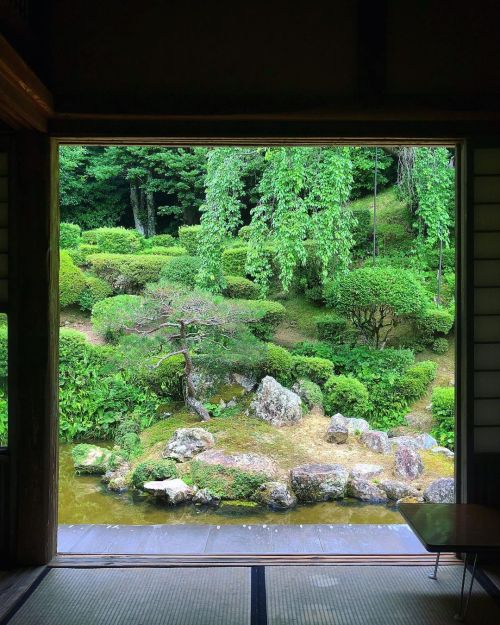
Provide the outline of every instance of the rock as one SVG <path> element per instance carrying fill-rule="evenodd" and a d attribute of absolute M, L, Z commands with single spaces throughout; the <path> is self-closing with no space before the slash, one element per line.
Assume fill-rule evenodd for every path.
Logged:
<path fill-rule="evenodd" d="M 145 482 L 143 486 L 144 491 L 157 497 L 165 498 L 168 503 L 173 504 L 177 504 L 186 502 L 192 500 L 195 491 L 181 479 L 168 479 L 161 481 L 155 481 Z"/>
<path fill-rule="evenodd" d="M 428 409 L 407 414 L 404 418 L 407 424 L 413 429 L 419 431 L 426 431 L 432 428 L 433 424 L 432 412 Z"/>
<path fill-rule="evenodd" d="M 346 418 L 348 431 L 348 435 L 357 435 L 369 431 L 370 427 L 368 422 L 364 419 L 360 418 Z"/>
<path fill-rule="evenodd" d="M 258 383 L 257 379 L 236 373 L 232 373 L 232 380 L 237 384 L 241 386 L 246 392 L 250 392 L 254 390 Z"/>
<path fill-rule="evenodd" d="M 309 410 L 314 409 L 319 411 L 323 411 L 323 394 L 319 385 L 310 380 L 300 379 L 292 386 L 291 390 L 299 396 L 304 404 Z"/>
<path fill-rule="evenodd" d="M 376 476 L 383 472 L 383 467 L 379 465 L 372 464 L 358 463 L 351 468 L 350 475 L 351 479 L 367 480 L 371 479 Z"/>
<path fill-rule="evenodd" d="M 214 446 L 214 438 L 212 434 L 203 428 L 197 427 L 192 428 L 181 428 L 176 430 L 163 453 L 163 458 L 172 458 L 183 462 L 191 459 L 195 455 Z"/>
<path fill-rule="evenodd" d="M 74 464 L 75 472 L 97 475 L 102 475 L 106 473 L 112 452 L 108 449 L 100 447 L 96 445 L 82 443 L 75 446 L 72 450 L 72 457 Z"/>
<path fill-rule="evenodd" d="M 214 495 L 206 488 L 202 489 L 199 489 L 194 495 L 191 502 L 197 505 L 202 505 L 216 507 L 220 504 L 220 499 Z"/>
<path fill-rule="evenodd" d="M 227 402 L 226 407 L 227 408 L 232 408 L 237 406 L 237 403 L 235 399 L 234 398 Z"/>
<path fill-rule="evenodd" d="M 292 489 L 300 502 L 309 502 L 326 501 L 343 498 L 345 494 L 348 478 L 348 472 L 342 465 L 336 464 L 308 464 L 293 468 L 290 472 L 291 483 Z"/>
<path fill-rule="evenodd" d="M 348 430 L 346 420 L 347 419 L 339 413 L 332 417 L 328 428 L 326 434 L 326 441 L 341 444 L 346 442 L 348 437 Z"/>
<path fill-rule="evenodd" d="M 421 449 L 428 450 L 434 447 L 438 444 L 436 439 L 429 434 L 425 432 L 415 435 L 413 438 L 421 443 Z"/>
<path fill-rule="evenodd" d="M 122 462 L 116 469 L 107 471 L 100 480 L 107 485 L 108 490 L 115 492 L 123 492 L 128 490 L 127 476 L 131 469 L 131 466 L 129 462 Z"/>
<path fill-rule="evenodd" d="M 363 479 L 350 479 L 347 488 L 348 494 L 352 497 L 364 501 L 374 503 L 383 503 L 387 502 L 387 497 L 386 493 L 375 485 Z"/>
<path fill-rule="evenodd" d="M 298 395 L 292 391 L 284 387 L 270 376 L 266 376 L 262 381 L 258 389 L 254 400 L 251 405 L 257 417 L 277 426 L 292 425 L 302 420 L 302 401 Z"/>
<path fill-rule="evenodd" d="M 386 433 L 381 431 L 373 431 L 369 430 L 362 433 L 360 437 L 360 442 L 373 451 L 377 453 L 385 454 L 389 454 L 391 450 L 391 445 L 388 437 Z"/>
<path fill-rule="evenodd" d="M 421 497 L 417 496 L 407 496 L 397 500 L 396 505 L 398 505 L 402 503 L 423 503 L 424 501 L 425 500 Z"/>
<path fill-rule="evenodd" d="M 249 473 L 261 473 L 271 477 L 275 476 L 277 472 L 276 466 L 273 460 L 261 454 L 252 452 L 228 454 L 221 450 L 212 449 L 201 453 L 195 458 L 197 462 L 209 465 L 217 465 L 228 468 L 234 468 Z"/>
<path fill-rule="evenodd" d="M 396 449 L 402 446 L 411 448 L 415 450 L 422 449 L 421 443 L 418 440 L 411 436 L 406 435 L 404 436 L 396 436 L 389 439 L 389 441 L 393 449 L 396 448 Z"/>
<path fill-rule="evenodd" d="M 439 478 L 431 483 L 426 489 L 423 494 L 424 500 L 429 503 L 455 503 L 455 484 L 453 478 Z"/>
<path fill-rule="evenodd" d="M 420 476 L 423 472 L 424 468 L 420 454 L 416 449 L 406 446 L 399 446 L 396 451 L 395 457 L 394 472 L 396 476 L 404 479 L 413 480 Z"/>
<path fill-rule="evenodd" d="M 217 388 L 220 382 L 215 376 L 212 376 L 203 372 L 197 371 L 192 373 L 192 381 L 195 388 L 196 397 L 200 399 L 206 399 L 213 395 Z"/>
<path fill-rule="evenodd" d="M 454 452 L 445 447 L 437 446 L 433 447 L 430 451 L 433 453 L 443 455 L 446 457 L 450 458 L 454 458 Z"/>
<path fill-rule="evenodd" d="M 419 493 L 416 488 L 399 481 L 393 480 L 382 480 L 378 485 L 386 494 L 389 499 L 397 501 L 398 500 L 409 497 L 418 497 Z"/>
<path fill-rule="evenodd" d="M 297 503 L 297 498 L 289 489 L 287 483 L 277 482 L 267 482 L 262 484 L 256 496 L 258 501 L 263 504 L 274 510 L 285 510 L 295 507 Z"/>

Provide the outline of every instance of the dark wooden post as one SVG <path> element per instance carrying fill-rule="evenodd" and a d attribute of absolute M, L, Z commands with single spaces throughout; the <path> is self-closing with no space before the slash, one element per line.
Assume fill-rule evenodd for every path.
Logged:
<path fill-rule="evenodd" d="M 12 160 L 11 205 L 9 321 L 9 419 L 11 464 L 11 560 L 17 564 L 35 565 L 48 562 L 56 552 L 58 420 L 57 391 L 58 382 L 57 365 L 58 341 L 58 255 L 57 204 L 54 186 L 57 182 L 57 154 L 51 154 L 51 142 L 47 135 L 32 131 L 25 131 L 14 134 Z"/>

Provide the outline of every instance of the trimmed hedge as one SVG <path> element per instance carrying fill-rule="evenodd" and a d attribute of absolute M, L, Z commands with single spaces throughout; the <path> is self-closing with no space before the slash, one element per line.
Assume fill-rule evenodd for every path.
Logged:
<path fill-rule="evenodd" d="M 255 315 L 255 320 L 248 322 L 249 328 L 256 337 L 262 340 L 270 340 L 279 324 L 284 320 L 286 314 L 286 310 L 284 306 L 278 302 L 267 300 L 241 300 L 241 303 L 244 307 L 251 315 Z"/>
<path fill-rule="evenodd" d="M 425 394 L 429 386 L 436 376 L 437 368 L 437 364 L 433 361 L 420 361 L 409 367 L 398 383 L 398 392 L 406 401 L 410 403 L 419 399 Z"/>
<path fill-rule="evenodd" d="M 68 223 L 60 222 L 60 249 L 69 249 L 76 248 L 79 244 L 81 236 L 81 229 L 79 225 Z"/>
<path fill-rule="evenodd" d="M 364 384 L 354 378 L 342 375 L 334 375 L 327 380 L 324 387 L 324 407 L 328 414 L 340 413 L 347 417 L 354 417 L 361 418 L 367 413 L 369 406 L 369 401 L 368 390 Z"/>
<path fill-rule="evenodd" d="M 85 286 L 79 298 L 79 304 L 82 310 L 91 311 L 94 305 L 98 302 L 112 296 L 113 292 L 109 283 L 102 279 L 94 276 L 85 276 Z"/>
<path fill-rule="evenodd" d="M 183 399 L 183 383 L 185 367 L 185 362 L 182 354 L 178 354 L 164 360 L 157 366 L 158 359 L 151 359 L 147 360 L 139 373 L 140 380 L 146 384 L 158 395 L 163 395 L 175 400 L 179 400 Z"/>
<path fill-rule="evenodd" d="M 0 326 L 0 378 L 6 379 L 8 374 L 8 328 L 5 324 L 4 326 Z"/>
<path fill-rule="evenodd" d="M 97 233 L 98 229 L 90 229 L 92 230 L 83 231 L 81 237 L 82 243 L 92 245 L 96 245 L 97 247 Z"/>
<path fill-rule="evenodd" d="M 259 298 L 259 290 L 257 285 L 252 281 L 240 276 L 234 276 L 230 275 L 225 277 L 226 286 L 223 290 L 223 295 L 230 298 L 247 299 L 251 300 Z"/>
<path fill-rule="evenodd" d="M 95 304 L 92 310 L 91 320 L 94 331 L 110 342 L 116 341 L 120 336 L 124 334 L 126 329 L 134 324 L 137 316 L 140 312 L 144 305 L 144 301 L 142 297 L 135 295 L 118 295 L 100 301 Z"/>
<path fill-rule="evenodd" d="M 145 285 L 151 282 L 155 282 L 159 280 L 163 267 L 172 260 L 170 257 L 162 255 L 152 255 L 104 254 L 102 253 L 89 256 L 89 260 L 93 273 L 99 277 L 107 281 L 116 293 L 138 293 L 143 289 Z"/>
<path fill-rule="evenodd" d="M 85 287 L 85 277 L 82 271 L 74 263 L 68 252 L 61 250 L 60 255 L 59 284 L 60 305 L 62 308 L 77 303 Z"/>
<path fill-rule="evenodd" d="M 332 343 L 340 343 L 348 329 L 348 322 L 346 319 L 335 314 L 329 314 L 316 317 L 315 320 L 317 330 L 318 338 Z"/>
<path fill-rule="evenodd" d="M 184 247 L 185 247 L 190 255 L 196 255 L 199 251 L 200 240 L 201 230 L 201 225 L 193 225 L 191 226 L 180 226 L 178 230 L 179 239 L 179 243 Z"/>
<path fill-rule="evenodd" d="M 454 315 L 446 308 L 428 307 L 423 313 L 417 321 L 417 326 L 420 332 L 423 341 L 430 346 L 436 338 L 443 338 L 450 333 L 454 324 Z"/>
<path fill-rule="evenodd" d="M 294 376 L 297 378 L 306 378 L 321 386 L 334 374 L 334 366 L 331 361 L 323 358 L 317 357 L 302 356 L 293 356 L 293 366 Z"/>
<path fill-rule="evenodd" d="M 300 379 L 293 385 L 292 390 L 298 394 L 307 408 L 311 410 L 314 406 L 323 407 L 323 393 L 319 385 L 307 379 Z"/>
<path fill-rule="evenodd" d="M 246 277 L 246 272 L 245 268 L 246 264 L 248 248 L 247 246 L 241 246 L 237 247 L 225 248 L 222 254 L 222 264 L 223 272 L 228 275 Z"/>
<path fill-rule="evenodd" d="M 176 238 L 169 234 L 158 234 L 146 239 L 146 244 L 150 247 L 166 247 L 175 246 L 177 242 Z"/>
<path fill-rule="evenodd" d="M 142 250 L 141 254 L 150 255 L 165 255 L 173 257 L 174 256 L 182 256 L 187 254 L 186 248 L 179 246 L 169 246 L 171 247 L 163 246 L 155 246 Z"/>
<path fill-rule="evenodd" d="M 201 264 L 200 257 L 183 255 L 185 256 L 171 257 L 161 270 L 160 275 L 161 282 L 181 284 L 191 288 L 196 287 L 196 280 Z"/>
<path fill-rule="evenodd" d="M 75 248 L 69 249 L 67 251 L 70 256 L 75 264 L 81 268 L 88 268 L 90 265 L 88 258 L 90 255 L 98 253 L 98 249 L 96 245 L 82 244 Z"/>
<path fill-rule="evenodd" d="M 431 346 L 431 350 L 435 353 L 439 355 L 443 355 L 446 354 L 449 348 L 449 343 L 447 339 L 443 337 L 434 340 Z"/>
<path fill-rule="evenodd" d="M 142 238 L 136 230 L 127 229 L 120 227 L 104 227 L 95 230 L 95 240 L 100 252 L 118 254 L 132 254 L 138 252 L 142 247 Z"/>
<path fill-rule="evenodd" d="M 436 438 L 440 444 L 453 450 L 454 446 L 455 414 L 455 391 L 453 387 L 435 387 L 432 394 L 432 414 L 436 422 L 436 427 L 432 433 Z"/>
<path fill-rule="evenodd" d="M 267 346 L 267 353 L 264 365 L 264 374 L 274 377 L 281 384 L 288 387 L 294 382 L 294 358 L 290 352 L 284 348 L 273 343 L 269 343 Z"/>

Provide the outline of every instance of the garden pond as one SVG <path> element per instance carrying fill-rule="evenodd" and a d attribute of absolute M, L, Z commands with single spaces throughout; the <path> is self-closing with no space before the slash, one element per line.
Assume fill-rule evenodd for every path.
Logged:
<path fill-rule="evenodd" d="M 358 501 L 345 499 L 340 502 L 325 502 L 307 505 L 300 505 L 291 510 L 279 512 L 245 502 L 224 502 L 218 509 L 201 507 L 193 505 L 167 506 L 156 503 L 150 498 L 135 491 L 126 492 L 121 494 L 108 491 L 99 476 L 83 475 L 76 475 L 71 455 L 72 444 L 61 444 L 59 452 L 60 461 L 59 506 L 59 522 L 63 524 L 127 524 L 131 525 L 152 524 L 206 524 L 210 525 L 271 524 L 289 525 L 314 524 L 397 524 L 402 522 L 402 518 L 394 506 L 363 504 Z"/>

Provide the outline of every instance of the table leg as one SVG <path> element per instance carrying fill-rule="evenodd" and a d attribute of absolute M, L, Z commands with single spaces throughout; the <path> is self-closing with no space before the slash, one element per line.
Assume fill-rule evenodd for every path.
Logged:
<path fill-rule="evenodd" d="M 440 552 L 437 552 L 434 570 L 432 574 L 429 575 L 429 578 L 435 580 L 437 580 L 437 574 L 439 563 L 440 556 Z"/>
<path fill-rule="evenodd" d="M 468 610 L 471 597 L 476 570 L 478 555 L 479 554 L 475 553 L 474 558 L 469 589 L 466 603 L 464 609 L 463 606 L 464 594 L 465 580 L 468 558 L 468 554 L 465 555 L 461 591 L 460 603 L 458 612 L 454 618 L 459 621 L 464 621 L 466 617 Z"/>

